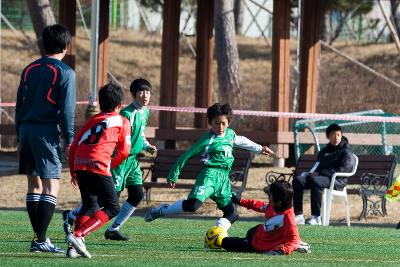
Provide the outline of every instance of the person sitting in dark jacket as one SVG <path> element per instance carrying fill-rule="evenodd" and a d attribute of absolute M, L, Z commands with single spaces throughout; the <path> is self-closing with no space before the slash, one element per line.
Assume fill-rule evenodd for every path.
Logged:
<path fill-rule="evenodd" d="M 311 189 L 311 219 L 306 223 L 313 225 L 321 225 L 320 209 L 321 210 L 322 195 L 324 188 L 329 188 L 332 175 L 336 172 L 351 172 L 354 163 L 353 162 L 352 151 L 347 138 L 342 135 L 342 130 L 340 126 L 336 124 L 330 124 L 326 130 L 326 136 L 329 141 L 326 147 L 318 153 L 316 170 L 315 167 L 310 171 L 294 178 L 292 184 L 294 192 L 294 204 L 295 220 L 297 224 L 304 224 L 305 220 L 302 206 L 304 189 Z M 347 177 L 337 177 L 335 183 L 335 189 L 339 190 L 343 188 L 347 185 Z"/>

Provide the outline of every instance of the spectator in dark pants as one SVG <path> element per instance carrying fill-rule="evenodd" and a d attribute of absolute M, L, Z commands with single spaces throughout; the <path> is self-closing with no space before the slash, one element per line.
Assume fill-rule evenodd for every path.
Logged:
<path fill-rule="evenodd" d="M 340 126 L 336 124 L 330 124 L 326 130 L 326 136 L 329 141 L 328 145 L 318 153 L 318 165 L 316 169 L 298 176 L 294 178 L 292 184 L 294 192 L 294 205 L 295 219 L 297 224 L 305 224 L 305 219 L 303 215 L 303 209 L 302 205 L 303 199 L 303 193 L 304 189 L 311 189 L 311 219 L 306 223 L 313 225 L 320 225 L 321 221 L 320 212 L 322 199 L 322 195 L 324 188 L 329 188 L 333 173 L 338 172 L 349 172 L 352 170 L 353 160 L 351 148 L 346 137 L 342 136 L 342 130 Z M 337 177 L 335 183 L 335 189 L 342 189 L 347 183 L 347 177 Z"/>

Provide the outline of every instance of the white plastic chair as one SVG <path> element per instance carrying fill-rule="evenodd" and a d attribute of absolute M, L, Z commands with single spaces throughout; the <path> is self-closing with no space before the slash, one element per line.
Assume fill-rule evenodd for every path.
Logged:
<path fill-rule="evenodd" d="M 322 217 L 322 226 L 329 226 L 331 208 L 332 206 L 332 201 L 333 197 L 339 197 L 344 199 L 345 208 L 346 212 L 346 218 L 347 226 L 350 226 L 350 216 L 348 200 L 346 186 L 341 190 L 334 190 L 335 181 L 337 176 L 342 177 L 349 177 L 353 176 L 356 172 L 358 165 L 358 157 L 353 153 L 355 160 L 352 171 L 349 173 L 333 173 L 331 180 L 330 187 L 324 189 L 322 200 L 322 210 L 323 208 Z"/>

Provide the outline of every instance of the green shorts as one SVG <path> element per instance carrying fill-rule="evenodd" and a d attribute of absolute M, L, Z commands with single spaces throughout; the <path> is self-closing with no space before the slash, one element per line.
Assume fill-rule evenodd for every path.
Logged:
<path fill-rule="evenodd" d="M 216 202 L 218 209 L 227 205 L 231 202 L 231 185 L 229 175 L 229 171 L 221 169 L 211 168 L 204 168 L 197 177 L 193 188 L 188 197 L 189 198 L 195 198 L 202 202 L 209 198 Z"/>
<path fill-rule="evenodd" d="M 117 167 L 111 170 L 115 186 L 117 192 L 121 192 L 127 187 L 133 185 L 142 185 L 142 172 L 140 168 L 139 162 L 136 155 L 130 156 Z"/>

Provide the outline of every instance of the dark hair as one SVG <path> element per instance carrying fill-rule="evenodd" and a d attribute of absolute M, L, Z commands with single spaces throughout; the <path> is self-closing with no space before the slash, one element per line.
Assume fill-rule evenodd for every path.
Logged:
<path fill-rule="evenodd" d="M 225 115 L 230 123 L 232 116 L 232 109 L 230 105 L 231 104 L 225 104 L 215 103 L 215 104 L 207 108 L 207 116 L 209 124 L 211 124 L 213 119 L 218 116 L 223 115 Z"/>
<path fill-rule="evenodd" d="M 63 26 L 59 24 L 55 24 L 53 25 L 48 26 L 43 30 L 42 35 L 42 39 L 44 48 L 46 52 L 46 54 L 55 54 L 62 53 L 66 46 L 70 44 L 71 40 L 71 35 L 69 31 Z"/>
<path fill-rule="evenodd" d="M 130 86 L 130 91 L 136 98 L 136 93 L 139 91 L 152 91 L 152 87 L 150 83 L 150 82 L 145 79 L 141 78 L 133 80 Z"/>
<path fill-rule="evenodd" d="M 104 112 L 111 112 L 115 110 L 118 105 L 122 103 L 123 99 L 123 92 L 121 87 L 117 85 L 112 83 L 109 83 L 105 85 L 99 90 L 99 100 L 100 110 Z"/>
<path fill-rule="evenodd" d="M 287 182 L 283 180 L 280 180 L 273 182 L 270 186 L 265 188 L 264 191 L 270 195 L 272 195 L 272 196 L 274 203 L 280 202 L 281 206 L 273 207 L 273 209 L 278 212 L 283 212 L 293 206 L 293 189 L 290 183 Z"/>
<path fill-rule="evenodd" d="M 342 132 L 342 131 L 341 127 L 337 124 L 333 123 L 335 124 L 330 124 L 326 129 L 326 137 L 329 138 L 330 134 L 333 132 L 339 131 Z"/>

